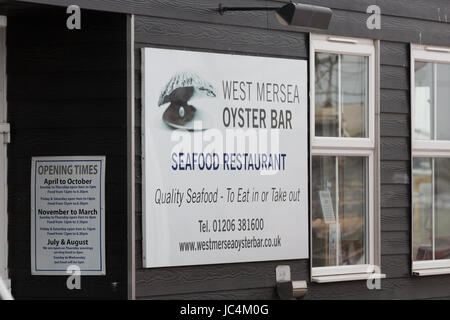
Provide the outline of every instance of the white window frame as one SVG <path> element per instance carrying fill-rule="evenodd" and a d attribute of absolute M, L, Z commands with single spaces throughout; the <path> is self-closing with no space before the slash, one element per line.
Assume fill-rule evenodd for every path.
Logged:
<path fill-rule="evenodd" d="M 310 140 L 311 151 L 310 170 L 312 174 L 312 156 L 358 156 L 367 158 L 368 172 L 368 187 L 367 192 L 369 204 L 368 209 L 368 238 L 369 243 L 367 247 L 369 251 L 367 264 L 355 265 L 320 267 L 313 267 L 313 258 L 311 255 L 311 281 L 320 283 L 381 278 L 386 277 L 380 271 L 379 247 L 377 231 L 379 230 L 378 221 L 379 203 L 377 194 L 378 190 L 377 186 L 378 176 L 374 173 L 378 172 L 377 135 L 376 109 L 377 105 L 378 80 L 376 63 L 378 60 L 375 40 L 311 34 L 310 39 Z M 359 55 L 369 57 L 368 108 L 368 137 L 364 138 L 340 137 L 315 137 L 315 56 L 316 52 L 325 53 Z M 311 233 L 312 237 L 312 214 L 310 218 Z M 312 194 L 312 182 L 310 186 L 310 194 Z M 312 213 L 312 199 L 310 203 Z M 313 253 L 311 239 L 310 244 Z"/>
<path fill-rule="evenodd" d="M 10 137 L 9 138 L 10 130 L 7 121 L 6 83 L 6 34 L 7 18 L 4 16 L 0 16 L 0 137 L 0 157 L 3 157 L 0 160 L 0 277 L 5 281 L 7 286 L 10 286 L 10 282 L 8 276 L 8 252 L 7 231 L 8 227 L 7 206 L 7 143 L 9 143 Z"/>
<path fill-rule="evenodd" d="M 415 130 L 415 63 L 416 61 L 436 63 L 446 63 L 450 64 L 450 48 L 431 46 L 425 45 L 411 44 L 410 52 L 411 58 L 411 137 L 411 179 L 413 179 L 413 162 L 414 158 L 450 158 L 450 141 L 414 140 Z M 443 274 L 450 274 L 450 259 L 434 260 L 414 261 L 413 255 L 411 254 L 412 275 L 423 276 Z M 411 210 L 413 210 L 414 198 L 411 196 Z M 411 239 L 414 239 L 414 227 L 411 230 Z M 414 186 L 411 182 L 411 194 L 414 194 Z M 411 223 L 413 223 L 413 211 L 411 211 Z M 411 252 L 413 252 L 413 241 L 411 241 Z M 433 222 L 433 233 L 435 227 Z M 434 243 L 434 235 L 433 240 Z"/>

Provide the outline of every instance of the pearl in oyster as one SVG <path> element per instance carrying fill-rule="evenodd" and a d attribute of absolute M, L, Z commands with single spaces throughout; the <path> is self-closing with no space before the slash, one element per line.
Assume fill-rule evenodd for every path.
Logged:
<path fill-rule="evenodd" d="M 185 115 L 185 110 L 183 106 L 180 106 L 179 111 L 179 115 L 182 119 Z"/>

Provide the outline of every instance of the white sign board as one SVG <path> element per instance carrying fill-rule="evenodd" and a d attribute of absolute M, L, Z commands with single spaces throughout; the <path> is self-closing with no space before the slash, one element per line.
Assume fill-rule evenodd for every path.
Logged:
<path fill-rule="evenodd" d="M 308 252 L 307 77 L 307 61 L 148 48 L 142 50 L 143 94 L 143 251 L 145 267 L 157 267 L 308 258 Z"/>
<path fill-rule="evenodd" d="M 80 270 L 82 275 L 105 275 L 105 212 L 104 208 L 105 186 L 105 156 L 82 156 L 78 157 L 32 157 L 31 196 L 31 271 L 33 275 L 67 275 L 66 271 L 69 266 L 77 266 Z"/>

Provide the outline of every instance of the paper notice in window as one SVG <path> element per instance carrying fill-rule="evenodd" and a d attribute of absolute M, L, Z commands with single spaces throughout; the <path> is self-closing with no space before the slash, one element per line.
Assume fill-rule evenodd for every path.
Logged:
<path fill-rule="evenodd" d="M 331 193 L 327 190 L 323 190 L 325 191 L 319 191 L 321 206 L 324 220 L 326 224 L 335 223 L 336 221 L 334 211 L 332 203 Z"/>

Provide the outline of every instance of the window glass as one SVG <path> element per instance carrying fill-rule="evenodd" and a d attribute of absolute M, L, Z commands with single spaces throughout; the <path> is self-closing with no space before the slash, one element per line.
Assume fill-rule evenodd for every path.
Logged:
<path fill-rule="evenodd" d="M 437 158 L 434 160 L 435 192 L 434 203 L 435 211 L 435 259 L 450 259 L 450 159 L 446 158 Z"/>
<path fill-rule="evenodd" d="M 339 55 L 326 53 L 317 53 L 315 56 L 315 136 L 339 137 L 339 89 L 338 85 L 339 77 L 338 71 Z"/>
<path fill-rule="evenodd" d="M 367 137 L 368 107 L 368 56 L 344 55 L 325 53 L 316 53 L 315 58 L 315 135 L 325 137 Z"/>
<path fill-rule="evenodd" d="M 312 185 L 313 191 L 312 198 L 312 212 L 313 262 L 313 266 L 333 266 L 337 265 L 336 254 L 337 247 L 336 220 L 336 196 L 337 192 L 336 175 L 336 157 L 328 156 L 314 156 L 312 160 L 312 178 L 314 182 Z"/>
<path fill-rule="evenodd" d="M 432 252 L 433 216 L 432 212 L 433 210 L 433 194 L 432 169 L 432 158 L 415 158 L 413 161 L 413 261 L 426 260 L 431 260 L 433 256 Z"/>
<path fill-rule="evenodd" d="M 450 64 L 444 64 L 440 63 L 436 64 L 437 82 L 437 91 L 436 95 L 437 107 L 436 115 L 437 135 L 437 140 L 450 140 L 450 128 L 449 124 L 450 120 Z"/>
<path fill-rule="evenodd" d="M 433 85 L 433 64 L 429 63 L 416 61 L 415 66 L 415 92 L 414 129 L 415 139 L 426 140 L 434 139 L 434 131 L 432 118 L 434 120 L 433 109 L 433 94 L 434 90 Z"/>
<path fill-rule="evenodd" d="M 312 213 L 312 223 L 313 267 L 365 264 L 368 260 L 367 240 L 367 216 L 368 212 L 367 189 L 367 158 L 363 157 L 327 156 L 314 156 L 312 163 L 313 186 Z"/>
<path fill-rule="evenodd" d="M 368 103 L 368 94 L 367 90 L 368 86 L 367 80 L 368 76 L 367 72 L 368 68 L 368 57 L 360 56 L 342 55 L 341 72 L 342 114 L 341 137 L 366 137 L 367 117 L 366 115 Z"/>
<path fill-rule="evenodd" d="M 450 64 L 415 61 L 415 85 L 414 138 L 420 140 L 450 140 L 450 127 L 447 120 L 450 119 Z"/>
<path fill-rule="evenodd" d="M 340 234 L 342 251 L 340 264 L 345 265 L 363 264 L 366 263 L 366 255 L 365 244 L 367 205 L 368 203 L 366 195 L 367 177 L 366 158 L 360 157 L 339 157 L 339 203 L 340 207 L 339 210 Z"/>
<path fill-rule="evenodd" d="M 413 261 L 429 260 L 450 259 L 450 159 L 446 158 L 415 158 L 413 161 Z"/>

